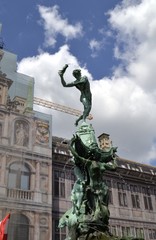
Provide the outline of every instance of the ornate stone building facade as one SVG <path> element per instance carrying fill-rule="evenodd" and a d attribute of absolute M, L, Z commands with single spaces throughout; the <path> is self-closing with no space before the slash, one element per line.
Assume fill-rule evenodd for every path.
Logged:
<path fill-rule="evenodd" d="M 115 235 L 122 236 L 128 236 L 144 237 L 145 240 L 156 239 L 156 168 L 151 166 L 146 165 L 124 159 L 117 157 L 118 169 L 114 172 L 106 171 L 103 177 L 109 187 L 109 201 L 110 219 L 109 223 L 111 232 Z M 64 240 L 66 233 L 66 228 L 60 231 L 57 227 L 59 219 L 65 211 L 71 207 L 70 197 L 75 178 L 73 166 L 70 162 L 71 156 L 70 154 L 68 141 L 57 137 L 53 137 L 53 239 L 58 240 Z M 107 148 L 111 142 L 108 134 L 101 134 L 99 140 L 103 142 L 98 144 Z"/>
<path fill-rule="evenodd" d="M 71 207 L 71 202 L 70 198 L 75 179 L 73 166 L 70 161 L 72 156 L 69 150 L 69 141 L 62 138 L 53 137 L 53 144 L 51 130 L 52 121 L 50 115 L 44 114 L 33 110 L 33 100 L 34 80 L 30 77 L 16 72 L 16 55 L 0 49 L 0 220 L 8 213 L 12 213 L 9 225 L 9 240 L 64 240 L 66 235 L 66 229 L 60 230 L 58 228 L 59 219 L 65 211 Z M 137 237 L 142 236 L 147 240 L 156 239 L 156 168 L 119 158 L 117 158 L 118 166 L 116 173 L 106 171 L 103 177 L 109 187 L 110 231 L 119 236 L 132 235 Z M 111 142 L 108 134 L 101 134 L 99 137 L 99 147 L 108 147 Z"/>
<path fill-rule="evenodd" d="M 50 115 L 44 114 L 33 110 L 33 90 L 34 80 L 30 77 L 16 72 L 16 55 L 15 55 L 0 48 L 1 63 L 0 61 L 0 219 L 3 219 L 7 212 L 11 214 L 8 239 L 11 240 L 52 240 L 52 184 L 51 180 L 52 172 L 52 153 L 51 149 L 52 141 L 52 137 L 51 130 L 52 120 Z"/>

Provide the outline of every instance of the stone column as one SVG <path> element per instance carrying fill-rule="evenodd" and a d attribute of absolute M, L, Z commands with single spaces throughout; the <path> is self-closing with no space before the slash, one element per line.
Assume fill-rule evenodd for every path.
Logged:
<path fill-rule="evenodd" d="M 52 206 L 52 164 L 48 164 L 48 180 L 49 178 L 48 185 L 48 204 L 51 204 Z"/>
<path fill-rule="evenodd" d="M 6 154 L 1 154 L 1 173 L 0 180 L 1 178 L 0 183 L 0 184 L 4 186 L 5 185 L 5 181 L 6 167 Z"/>
<path fill-rule="evenodd" d="M 11 140 L 11 136 L 12 137 L 10 133 L 12 133 L 11 131 L 9 134 L 9 128 L 8 130 L 9 122 L 9 117 L 6 113 L 5 118 L 5 119 L 3 127 L 2 142 L 3 143 L 1 144 L 8 145 L 9 141 L 9 137 Z"/>
<path fill-rule="evenodd" d="M 40 238 L 40 234 L 39 221 L 39 213 L 36 213 L 35 211 L 34 216 L 34 238 L 32 239 L 37 240 L 41 239 Z"/>
<path fill-rule="evenodd" d="M 49 229 L 48 227 L 49 231 L 49 238 L 47 239 L 52 240 L 52 230 L 53 232 L 52 223 L 52 214 L 49 214 Z"/>
<path fill-rule="evenodd" d="M 0 189 L 1 195 L 6 196 L 6 186 L 5 182 L 6 170 L 6 154 L 1 154 L 0 159 L 1 157 L 1 167 L 0 182 Z"/>
<path fill-rule="evenodd" d="M 8 86 L 5 84 L 3 87 L 2 100 L 2 104 L 6 105 L 7 99 Z"/>
<path fill-rule="evenodd" d="M 35 178 L 36 176 L 34 171 L 32 172 L 31 173 L 31 178 L 30 187 L 31 191 L 34 191 L 35 189 L 35 185 L 36 183 L 35 180 L 36 182 Z"/>
<path fill-rule="evenodd" d="M 34 200 L 36 202 L 42 202 L 42 198 L 40 188 L 40 163 L 38 160 L 36 163 L 36 172 L 35 181 L 35 185 Z"/>
<path fill-rule="evenodd" d="M 40 163 L 38 160 L 36 163 L 36 170 L 35 183 L 35 190 L 38 191 L 39 191 L 40 183 Z"/>

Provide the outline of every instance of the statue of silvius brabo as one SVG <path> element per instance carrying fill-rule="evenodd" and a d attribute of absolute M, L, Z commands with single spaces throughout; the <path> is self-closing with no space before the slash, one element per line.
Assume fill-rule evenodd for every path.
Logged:
<path fill-rule="evenodd" d="M 76 80 L 70 83 L 66 83 L 64 79 L 64 74 L 66 70 L 68 67 L 68 65 L 66 64 L 63 69 L 59 71 L 59 73 L 61 80 L 63 86 L 66 87 L 71 87 L 75 86 L 81 93 L 80 97 L 80 101 L 82 102 L 84 106 L 84 110 L 82 115 L 77 119 L 75 125 L 77 126 L 80 120 L 81 120 L 85 121 L 87 117 L 88 116 L 91 109 L 92 99 L 92 97 L 90 89 L 90 85 L 87 77 L 85 76 L 81 76 L 81 70 L 79 69 L 75 69 L 73 72 L 73 76 L 74 76 Z"/>
<path fill-rule="evenodd" d="M 85 121 L 91 109 L 92 99 L 89 82 L 86 76 L 81 77 L 81 72 L 78 68 L 72 72 L 76 80 L 70 83 L 66 83 L 64 79 L 64 74 L 68 66 L 66 64 L 59 73 L 63 87 L 71 87 L 75 86 L 81 92 L 80 100 L 83 104 L 84 108 L 83 114 L 77 119 L 76 123 L 77 129 L 70 142 L 70 149 L 73 156 L 72 160 L 74 165 L 74 170 L 76 177 L 76 181 L 72 190 L 71 196 L 72 206 L 61 218 L 59 222 L 59 227 L 61 228 L 67 226 L 68 228 L 68 235 L 66 240 L 103 240 L 140 240 L 142 239 L 132 237 L 120 238 L 112 235 L 109 230 L 109 217 L 110 215 L 108 207 L 108 187 L 104 180 L 104 175 L 106 170 L 115 171 L 117 166 L 116 159 L 116 154 L 117 148 L 112 146 L 107 149 L 100 149 L 96 140 L 95 133 L 93 127 Z M 82 120 L 81 124 L 78 123 Z"/>

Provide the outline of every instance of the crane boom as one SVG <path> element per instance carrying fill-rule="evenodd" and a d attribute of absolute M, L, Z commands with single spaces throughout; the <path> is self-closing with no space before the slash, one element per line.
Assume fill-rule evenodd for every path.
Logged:
<path fill-rule="evenodd" d="M 45 100 L 40 98 L 34 97 L 34 104 L 42 106 L 48 108 L 63 112 L 68 114 L 78 116 L 82 115 L 82 112 L 76 109 L 71 108 L 63 105 L 59 104 L 49 101 Z M 86 118 L 90 120 L 93 118 L 91 114 L 88 114 L 90 115 Z"/>

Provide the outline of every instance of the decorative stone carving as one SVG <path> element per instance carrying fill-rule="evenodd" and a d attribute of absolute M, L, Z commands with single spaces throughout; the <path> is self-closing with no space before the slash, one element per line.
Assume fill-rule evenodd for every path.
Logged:
<path fill-rule="evenodd" d="M 5 115 L 2 113 L 0 113 L 0 119 L 4 119 Z"/>
<path fill-rule="evenodd" d="M 24 122 L 26 121 L 21 120 L 17 120 L 15 123 L 14 132 L 14 143 L 17 145 L 21 146 L 28 147 L 29 137 L 29 127 L 28 123 Z"/>
<path fill-rule="evenodd" d="M 45 217 L 41 217 L 40 220 L 40 225 L 46 225 L 47 223 L 47 218 Z"/>
<path fill-rule="evenodd" d="M 48 174 L 48 164 L 43 162 L 41 164 L 41 173 L 44 174 Z"/>
<path fill-rule="evenodd" d="M 41 144 L 45 144 L 46 146 L 49 142 L 49 126 L 48 122 L 45 122 L 37 120 L 36 123 L 36 143 Z"/>
<path fill-rule="evenodd" d="M 47 177 L 46 176 L 42 176 L 40 180 L 41 191 L 45 191 L 43 192 L 47 191 L 48 181 L 47 182 Z"/>

